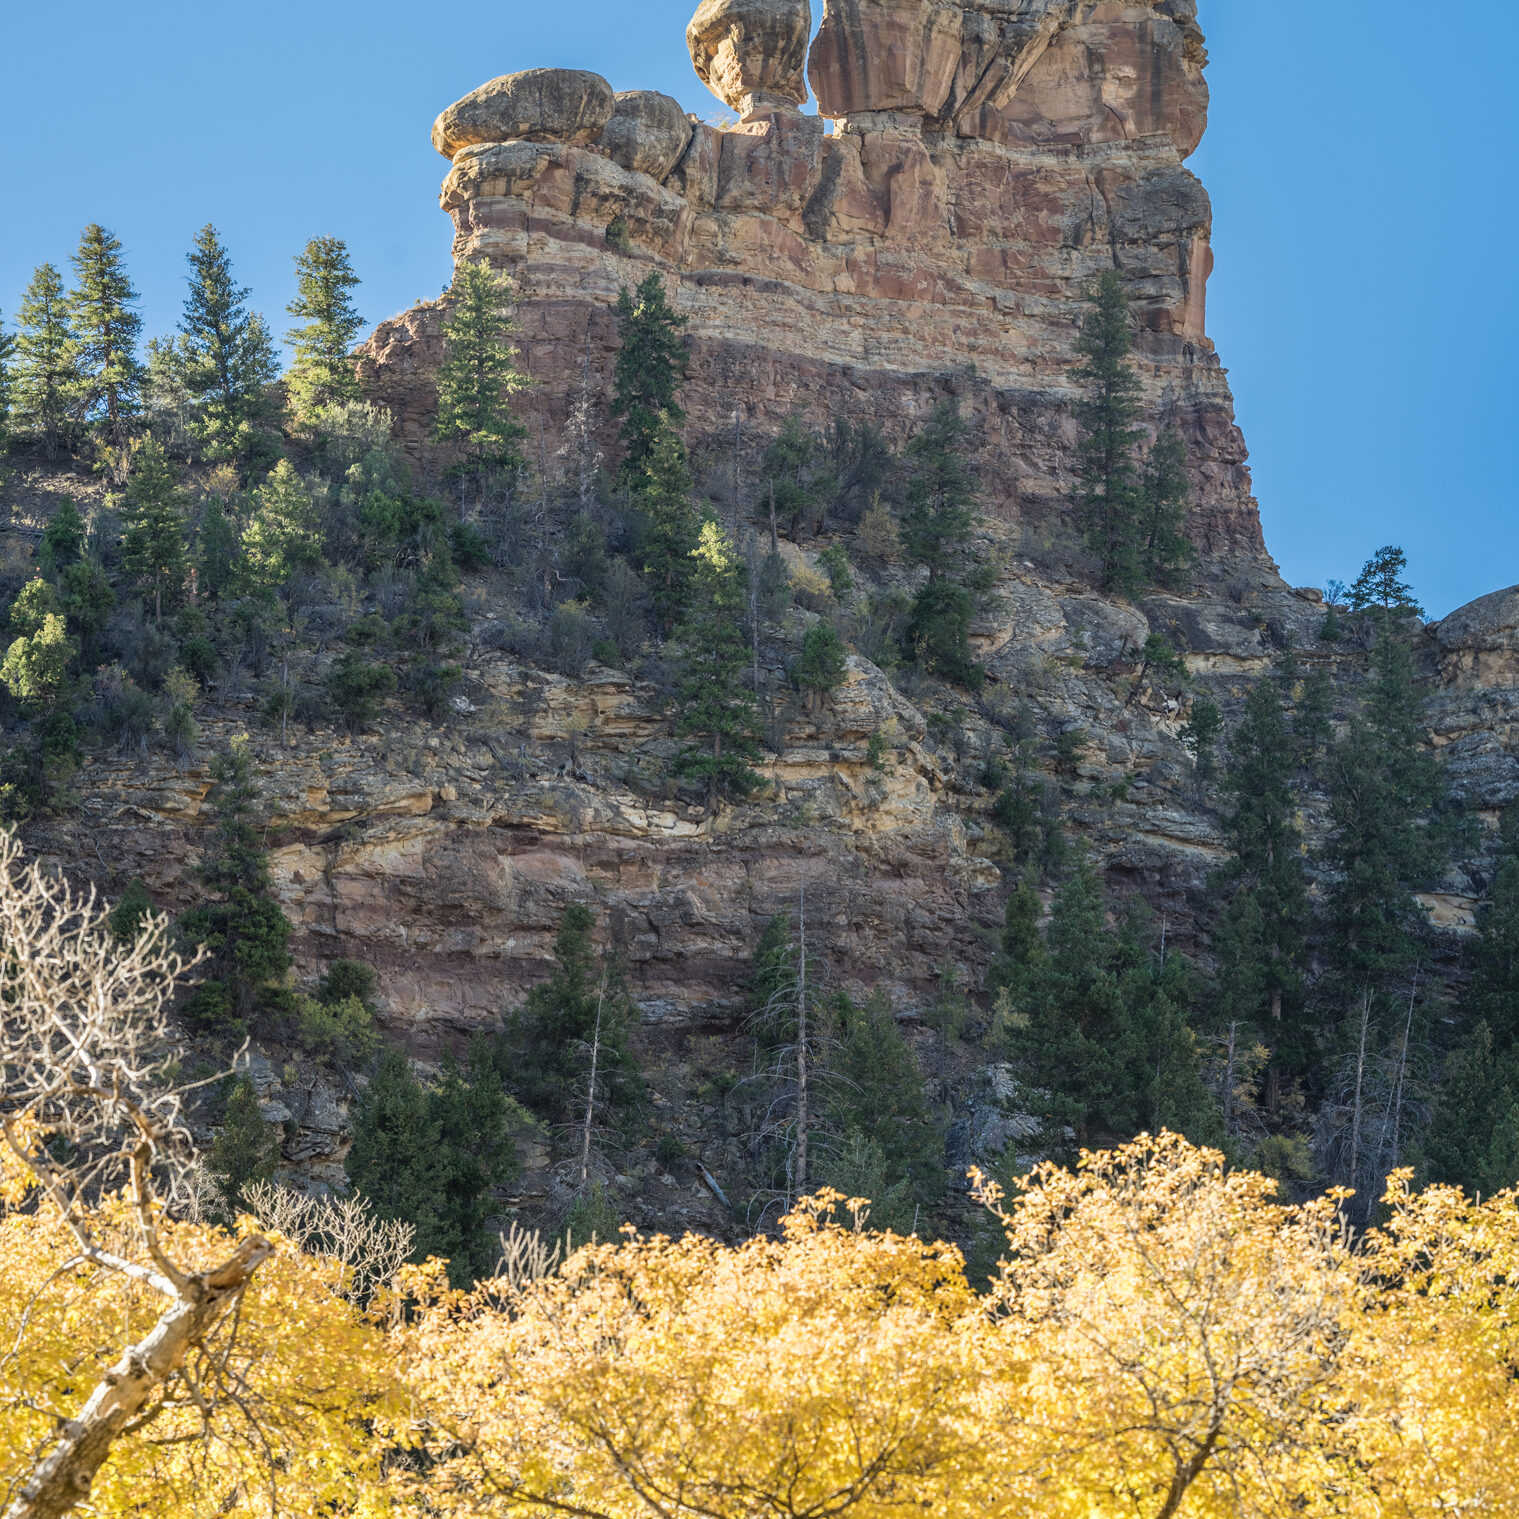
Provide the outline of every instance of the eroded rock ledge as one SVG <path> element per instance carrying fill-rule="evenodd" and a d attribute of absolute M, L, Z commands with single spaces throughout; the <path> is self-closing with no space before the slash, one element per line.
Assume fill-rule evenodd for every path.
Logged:
<path fill-rule="evenodd" d="M 869 415 L 899 438 L 945 393 L 957 394 L 975 423 L 989 512 L 1035 528 L 1068 510 L 1072 451 L 1071 372 L 1082 299 L 1092 277 L 1117 263 L 1136 302 L 1149 422 L 1184 429 L 1196 488 L 1190 531 L 1210 562 L 1275 572 L 1264 546 L 1231 394 L 1205 327 L 1211 208 L 1204 188 L 1184 166 L 1207 122 L 1206 54 L 1191 0 L 828 0 L 810 57 L 808 0 L 703 0 L 686 34 L 696 72 L 740 119 L 719 129 L 649 91 L 615 96 L 599 77 L 576 70 L 533 70 L 492 80 L 440 114 L 433 139 L 450 162 L 441 198 L 455 225 L 455 258 L 488 258 L 521 281 L 525 360 L 538 385 L 533 404 L 553 449 L 584 361 L 608 384 L 616 338 L 611 308 L 619 289 L 660 268 L 690 322 L 689 441 L 723 491 L 787 415 Z M 363 351 L 370 392 L 394 410 L 409 447 L 426 445 L 442 307 L 429 303 L 383 325 Z M 821 115 L 802 113 L 804 63 Z"/>

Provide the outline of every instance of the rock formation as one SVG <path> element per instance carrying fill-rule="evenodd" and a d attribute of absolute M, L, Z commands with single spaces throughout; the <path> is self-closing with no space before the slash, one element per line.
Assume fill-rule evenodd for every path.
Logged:
<path fill-rule="evenodd" d="M 1134 650 L 1164 632 L 1229 718 L 1290 639 L 1303 669 L 1330 668 L 1348 692 L 1365 672 L 1362 650 L 1322 641 L 1322 595 L 1284 586 L 1265 551 L 1227 383 L 1204 327 L 1210 203 L 1184 164 L 1206 121 L 1205 54 L 1190 0 L 828 0 L 808 68 L 825 120 L 802 113 L 807 0 L 704 0 L 688 34 L 697 71 L 744 120 L 720 131 L 649 91 L 616 95 L 595 75 L 547 69 L 495 79 L 440 115 L 433 139 L 451 161 L 443 192 L 459 258 L 489 258 L 519 279 L 532 424 L 552 457 L 585 356 L 609 390 L 617 290 L 659 269 L 690 322 L 689 439 L 709 492 L 734 517 L 751 510 L 758 451 L 788 415 L 868 417 L 901 439 L 941 396 L 955 395 L 973 421 L 986 510 L 984 555 L 1006 567 L 974 635 L 993 682 L 978 711 L 927 712 L 859 656 L 831 704 L 790 722 L 761 798 L 710 818 L 666 778 L 675 743 L 651 688 L 595 664 L 579 679 L 547 674 L 502 651 L 500 606 L 476 606 L 455 718 L 443 729 L 393 710 L 377 733 L 255 735 L 275 873 L 304 975 L 345 954 L 381 970 L 389 1030 L 426 1054 L 495 1019 L 543 974 L 563 907 L 587 900 L 625 956 L 650 1040 L 732 1032 L 742 969 L 764 924 L 807 880 L 811 932 L 832 983 L 858 994 L 879 987 L 908 1020 L 927 1003 L 946 964 L 980 986 L 1006 895 L 984 766 L 1020 721 L 1047 746 L 1079 729 L 1087 738 L 1058 780 L 1068 821 L 1122 891 L 1141 891 L 1165 916 L 1171 943 L 1190 944 L 1227 846 L 1180 739 L 1185 707 L 1139 675 Z M 1135 301 L 1148 421 L 1184 430 L 1195 488 L 1190 530 L 1205 556 L 1195 589 L 1129 603 L 1099 594 L 1046 546 L 1069 512 L 1075 428 L 1070 408 L 1076 328 L 1090 277 L 1117 264 Z M 79 815 L 33 828 L 32 842 L 114 894 L 139 874 L 166 909 L 192 904 L 210 780 L 204 765 L 96 756 L 79 780 Z M 1459 792 L 1490 823 L 1519 790 L 1519 587 L 1480 600 L 1426 631 L 1418 656 L 1438 687 L 1430 726 Z M 383 325 L 362 351 L 369 393 L 392 408 L 407 446 L 426 452 L 443 304 L 429 303 Z M 300 1126 L 286 1158 L 337 1166 L 341 1121 L 327 1096 L 296 1111 L 268 1071 L 259 1088 Z M 1454 872 L 1426 902 L 1438 926 L 1468 928 L 1483 884 Z M 244 711 L 205 715 L 207 748 L 245 727 Z M 1324 799 L 1304 798 L 1309 844 L 1323 839 Z M 979 1134 L 996 1102 L 956 1121 Z"/>
<path fill-rule="evenodd" d="M 1211 207 L 1204 188 L 1184 166 L 1206 123 L 1205 53 L 1190 0 L 828 0 L 807 67 L 822 116 L 802 114 L 807 0 L 703 0 L 687 33 L 696 72 L 743 120 L 723 131 L 690 117 L 682 151 L 673 111 L 643 91 L 618 101 L 596 76 L 546 69 L 495 81 L 443 112 L 433 138 L 453 158 L 441 198 L 454 223 L 456 258 L 488 258 L 520 280 L 525 358 L 538 386 L 532 406 L 553 450 L 587 351 L 596 377 L 609 379 L 616 335 L 610 311 L 619 289 L 658 268 L 690 322 L 689 443 L 713 465 L 711 491 L 740 489 L 756 448 L 795 410 L 816 420 L 867 413 L 899 439 L 945 394 L 957 394 L 975 426 L 988 510 L 1023 533 L 1044 534 L 1069 514 L 1072 451 L 1071 372 L 1082 299 L 1096 273 L 1117 264 L 1135 302 L 1150 424 L 1178 424 L 1187 440 L 1195 488 L 1190 533 L 1218 572 L 1271 577 L 1229 389 L 1205 325 Z M 420 451 L 429 429 L 441 307 L 432 303 L 382 325 L 364 352 L 368 388 L 399 417 L 403 438 Z"/>

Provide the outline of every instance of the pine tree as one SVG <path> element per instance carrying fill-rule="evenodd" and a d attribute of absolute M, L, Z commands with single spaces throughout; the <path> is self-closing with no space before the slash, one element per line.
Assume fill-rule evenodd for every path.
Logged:
<path fill-rule="evenodd" d="M 713 521 L 702 525 L 686 617 L 677 632 L 680 659 L 677 683 L 680 705 L 675 735 L 688 741 L 675 760 L 675 773 L 707 781 L 709 807 L 715 810 L 722 795 L 745 797 L 762 782 L 750 765 L 761 756 L 757 699 L 745 682 L 751 656 L 744 635 L 744 573 L 727 538 Z"/>
<path fill-rule="evenodd" d="M 270 594 L 284 590 L 294 573 L 319 567 L 322 562 L 322 547 L 316 508 L 310 494 L 288 459 L 282 459 L 254 494 L 254 508 L 241 540 L 242 560 L 239 570 L 252 591 Z"/>
<path fill-rule="evenodd" d="M 10 443 L 12 414 L 14 403 L 14 372 L 16 337 L 4 329 L 3 314 L 0 314 L 0 459 L 5 455 Z"/>
<path fill-rule="evenodd" d="M 451 309 L 443 327 L 443 355 L 436 376 L 439 403 L 434 435 L 439 441 L 457 443 L 472 461 L 483 501 L 487 472 L 493 468 L 511 470 L 522 463 L 518 445 L 528 431 L 512 411 L 512 398 L 527 388 L 528 380 L 517 366 L 518 351 L 512 340 L 518 326 L 514 313 L 518 297 L 515 281 L 483 260 L 458 264 L 450 291 Z"/>
<path fill-rule="evenodd" d="M 68 441 L 78 380 L 75 341 L 63 279 L 53 264 L 38 266 L 25 293 L 18 312 L 13 381 L 13 404 L 20 427 L 41 444 L 48 459 L 55 458 L 60 447 Z"/>
<path fill-rule="evenodd" d="M 82 418 L 98 421 L 106 440 L 119 449 L 125 442 L 127 421 L 136 413 L 144 372 L 136 352 L 143 320 L 134 308 L 139 296 L 127 275 L 120 241 L 98 224 L 92 222 L 84 231 L 72 261 L 78 283 L 68 299 L 75 339 L 76 405 Z"/>
<path fill-rule="evenodd" d="M 415 1230 L 413 1260 L 424 1260 L 442 1231 L 444 1169 L 439 1116 L 403 1054 L 393 1046 L 383 1052 L 353 1114 L 353 1141 L 344 1165 L 353 1190 L 366 1199 L 381 1219 L 411 1222 Z"/>
<path fill-rule="evenodd" d="M 498 1068 L 521 1100 L 538 1115 L 560 1123 L 578 1118 L 593 1040 L 598 1043 L 598 1082 L 606 1112 L 625 1118 L 638 1109 L 643 1099 L 643 1081 L 629 1041 L 634 1014 L 617 963 L 598 954 L 593 937 L 595 918 L 590 908 L 576 903 L 565 910 L 554 946 L 554 968 L 547 980 L 531 990 L 520 1009 L 510 1018 L 498 1048 Z"/>
<path fill-rule="evenodd" d="M 1138 541 L 1139 570 L 1144 584 L 1182 590 L 1187 582 L 1197 552 L 1183 530 L 1191 487 L 1186 469 L 1187 455 L 1185 442 L 1179 430 L 1172 426 L 1163 430 L 1147 455 L 1139 496 Z"/>
<path fill-rule="evenodd" d="M 693 557 L 701 540 L 702 520 L 691 498 L 694 486 L 683 446 L 675 433 L 667 430 L 658 437 L 636 484 L 634 496 L 639 515 L 638 561 L 647 579 L 656 615 L 663 630 L 671 630 L 685 606 L 696 563 Z"/>
<path fill-rule="evenodd" d="M 1086 362 L 1076 370 L 1087 391 L 1075 408 L 1082 432 L 1079 454 L 1080 500 L 1088 544 L 1099 558 L 1101 587 L 1127 593 L 1142 582 L 1141 539 L 1141 485 L 1133 454 L 1143 434 L 1138 427 L 1140 385 L 1132 361 L 1131 317 L 1128 297 L 1117 271 L 1105 271 L 1094 288 L 1077 347 Z"/>
<path fill-rule="evenodd" d="M 915 598 L 908 620 L 907 640 L 915 658 L 926 669 L 963 684 L 979 686 L 983 673 L 971 656 L 968 635 L 976 604 L 971 587 L 985 588 L 983 578 L 970 570 L 970 540 L 978 520 L 976 479 L 966 461 L 968 428 L 955 401 L 942 401 L 907 447 L 905 458 L 910 470 L 901 529 L 902 542 L 908 562 L 928 568 L 929 579 Z"/>
<path fill-rule="evenodd" d="M 248 289 L 236 286 L 229 257 L 213 225 L 204 226 L 188 259 L 191 266 L 190 287 L 179 328 L 183 340 L 174 350 L 174 367 L 192 410 L 189 427 L 210 459 L 236 461 L 243 469 L 268 451 L 267 430 L 276 421 L 276 407 L 269 391 L 279 372 L 272 341 L 263 317 L 247 310 Z"/>
<path fill-rule="evenodd" d="M 187 1014 L 194 1023 L 216 1030 L 241 1031 L 260 1010 L 278 999 L 278 993 L 293 962 L 289 950 L 290 927 L 273 893 L 268 859 L 255 813 L 257 793 L 251 758 L 245 746 L 237 745 L 213 758 L 211 770 L 214 786 L 209 800 L 217 820 L 209 848 L 197 874 L 211 899 L 181 916 L 176 928 L 187 946 L 205 945 L 210 952 L 209 963 L 187 1006 Z"/>
<path fill-rule="evenodd" d="M 1329 892 L 1330 952 L 1343 1001 L 1348 1008 L 1369 988 L 1374 993 L 1408 970 L 1416 956 L 1417 930 L 1424 921 L 1412 893 L 1438 878 L 1461 835 L 1462 819 L 1449 794 L 1443 765 L 1425 744 L 1424 699 L 1416 681 L 1411 650 L 1390 621 L 1383 621 L 1372 656 L 1373 678 L 1363 711 L 1351 719 L 1346 736 L 1332 748 L 1327 766 L 1331 831 L 1325 854 L 1337 877 Z"/>
<path fill-rule="evenodd" d="M 809 702 L 825 700 L 846 683 L 848 667 L 846 646 L 830 621 L 818 621 L 806 632 L 795 670 L 796 682 L 807 695 Z"/>
<path fill-rule="evenodd" d="M 493 1242 L 485 1227 L 492 1212 L 492 1193 L 519 1174 L 510 1125 L 525 1114 L 502 1091 L 489 1038 L 481 1033 L 472 1041 L 465 1065 L 450 1057 L 444 1061 L 441 1078 L 427 1099 L 438 1137 L 440 1184 L 437 1200 L 438 1234 L 429 1244 L 429 1253 L 449 1258 L 452 1285 L 467 1288 L 494 1263 Z"/>
<path fill-rule="evenodd" d="M 787 522 L 790 536 L 797 538 L 806 527 L 817 532 L 834 488 L 827 468 L 828 454 L 824 441 L 811 431 L 797 414 L 787 418 L 780 431 L 767 446 L 762 459 L 762 470 L 767 483 L 767 497 L 773 520 Z"/>
<path fill-rule="evenodd" d="M 313 238 L 295 260 L 299 292 L 286 311 L 305 322 L 287 332 L 286 341 L 296 355 L 285 381 L 294 411 L 302 421 L 311 422 L 323 409 L 345 401 L 356 401 L 361 397 L 351 352 L 364 323 L 350 297 L 361 281 L 352 269 L 346 244 L 338 238 Z"/>
<path fill-rule="evenodd" d="M 54 577 L 83 556 L 85 548 L 85 532 L 84 523 L 72 498 L 65 495 L 49 521 L 38 546 L 36 563 L 45 576 Z"/>
<path fill-rule="evenodd" d="M 149 436 L 135 449 L 123 507 L 122 568 L 153 605 L 157 624 L 162 627 L 164 606 L 176 606 L 187 577 L 186 524 L 173 468 L 157 440 Z"/>
<path fill-rule="evenodd" d="M 211 1147 L 207 1168 L 215 1179 L 229 1213 L 235 1214 L 242 1206 L 243 1190 L 249 1183 L 270 1180 L 280 1159 L 280 1144 L 277 1130 L 263 1119 L 253 1083 L 247 1075 L 239 1075 L 231 1083 L 220 1128 Z"/>
<path fill-rule="evenodd" d="M 1349 594 L 1349 605 L 1354 612 L 1373 610 L 1384 618 L 1395 612 L 1421 618 L 1424 610 L 1413 596 L 1411 587 L 1403 577 L 1407 568 L 1406 554 L 1397 546 L 1385 546 L 1377 551 L 1364 566 Z"/>
<path fill-rule="evenodd" d="M 930 1109 L 924 1075 L 888 1006 L 878 995 L 861 1006 L 842 996 L 836 1000 L 837 1048 L 831 1057 L 827 1104 L 832 1127 L 845 1138 L 841 1149 L 847 1149 L 853 1135 L 880 1148 L 888 1184 L 906 1180 L 915 1199 L 928 1206 L 938 1202 L 944 1191 L 944 1136 Z M 831 1179 L 826 1163 L 820 1173 L 825 1183 Z M 877 1214 L 876 1227 L 886 1227 Z"/>
<path fill-rule="evenodd" d="M 1433 1180 L 1462 1187 L 1471 1195 L 1491 1196 L 1519 1184 L 1519 1048 L 1500 1049 L 1488 1024 L 1480 1020 L 1448 1059 L 1437 1094 L 1434 1114 L 1424 1141 L 1424 1154 Z"/>
<path fill-rule="evenodd" d="M 688 319 L 677 314 L 669 302 L 661 274 L 653 272 L 631 294 L 625 286 L 620 292 L 616 311 L 620 346 L 615 362 L 612 415 L 621 419 L 621 439 L 624 449 L 622 477 L 635 485 L 646 472 L 661 438 L 667 434 L 678 435 L 686 416 L 676 400 L 685 376 L 687 352 L 679 331 Z"/>
<path fill-rule="evenodd" d="M 1297 762 L 1278 683 L 1267 675 L 1251 691 L 1241 723 L 1230 740 L 1230 766 L 1224 782 L 1233 806 L 1224 826 L 1234 857 L 1223 873 L 1224 885 L 1232 890 L 1220 929 L 1218 947 L 1221 966 L 1222 1018 L 1251 1024 L 1273 1051 L 1267 1078 L 1267 1108 L 1276 1113 L 1283 1076 L 1304 1073 L 1311 1061 L 1315 1041 L 1304 1007 L 1302 965 L 1310 909 L 1292 779 Z"/>

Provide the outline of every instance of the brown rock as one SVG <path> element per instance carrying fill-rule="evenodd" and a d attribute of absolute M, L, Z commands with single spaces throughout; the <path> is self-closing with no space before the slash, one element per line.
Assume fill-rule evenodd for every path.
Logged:
<path fill-rule="evenodd" d="M 1176 8 L 1141 0 L 1104 0 L 1098 4 L 1069 7 L 1065 25 L 1051 32 L 1044 47 L 1027 49 L 1019 61 L 1027 65 L 1026 72 L 1015 71 L 982 105 L 968 104 L 960 116 L 960 131 L 997 141 L 1064 144 L 1130 141 L 1160 133 L 1170 137 L 1184 157 L 1195 150 L 1207 125 L 1208 93 L 1202 70 L 1206 59 L 1194 21 Z"/>
<path fill-rule="evenodd" d="M 716 207 L 730 213 L 757 212 L 788 220 L 797 220 L 817 187 L 821 172 L 823 122 L 818 118 L 785 111 L 739 130 L 722 134 Z"/>
<path fill-rule="evenodd" d="M 685 33 L 696 75 L 745 121 L 760 112 L 797 107 L 807 99 L 803 72 L 811 26 L 811 10 L 808 0 L 702 0 Z"/>
<path fill-rule="evenodd" d="M 537 69 L 498 77 L 471 92 L 439 115 L 432 129 L 432 142 L 438 152 L 451 159 L 466 146 L 520 140 L 589 144 L 599 139 L 614 114 L 615 98 L 606 80 L 591 72 L 562 69 Z"/>
<path fill-rule="evenodd" d="M 834 119 L 875 112 L 905 112 L 937 116 L 948 100 L 961 60 L 962 13 L 959 5 L 943 0 L 825 0 L 824 18 L 808 62 L 808 77 L 822 113 Z"/>
<path fill-rule="evenodd" d="M 665 181 L 683 156 L 692 137 L 692 124 L 677 101 L 655 90 L 617 93 L 615 111 L 601 138 L 601 144 L 613 161 L 629 171 L 645 174 L 658 181 Z"/>

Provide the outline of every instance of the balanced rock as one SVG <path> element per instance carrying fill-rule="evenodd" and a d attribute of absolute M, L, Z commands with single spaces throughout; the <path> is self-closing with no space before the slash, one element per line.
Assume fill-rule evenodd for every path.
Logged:
<path fill-rule="evenodd" d="M 775 109 L 794 109 L 806 100 L 804 69 L 811 28 L 811 9 L 808 0 L 702 0 L 685 34 L 695 70 L 709 89 L 746 120 Z"/>
<path fill-rule="evenodd" d="M 498 77 L 474 90 L 441 113 L 432 128 L 432 142 L 437 151 L 451 159 L 465 146 L 520 140 L 590 144 L 600 138 L 613 116 L 616 103 L 611 87 L 600 75 L 585 71 L 564 69 L 535 69 Z"/>
<path fill-rule="evenodd" d="M 656 91 L 633 91 L 617 93 L 615 111 L 601 138 L 602 145 L 614 162 L 628 170 L 645 174 L 659 181 L 664 181 L 680 161 L 691 139 L 692 125 L 678 102 L 671 97 Z"/>
<path fill-rule="evenodd" d="M 938 116 L 948 100 L 961 64 L 963 19 L 961 6 L 942 0 L 825 0 L 823 21 L 812 50 L 807 72 L 822 115 L 834 118 L 873 112 L 903 112 Z"/>

